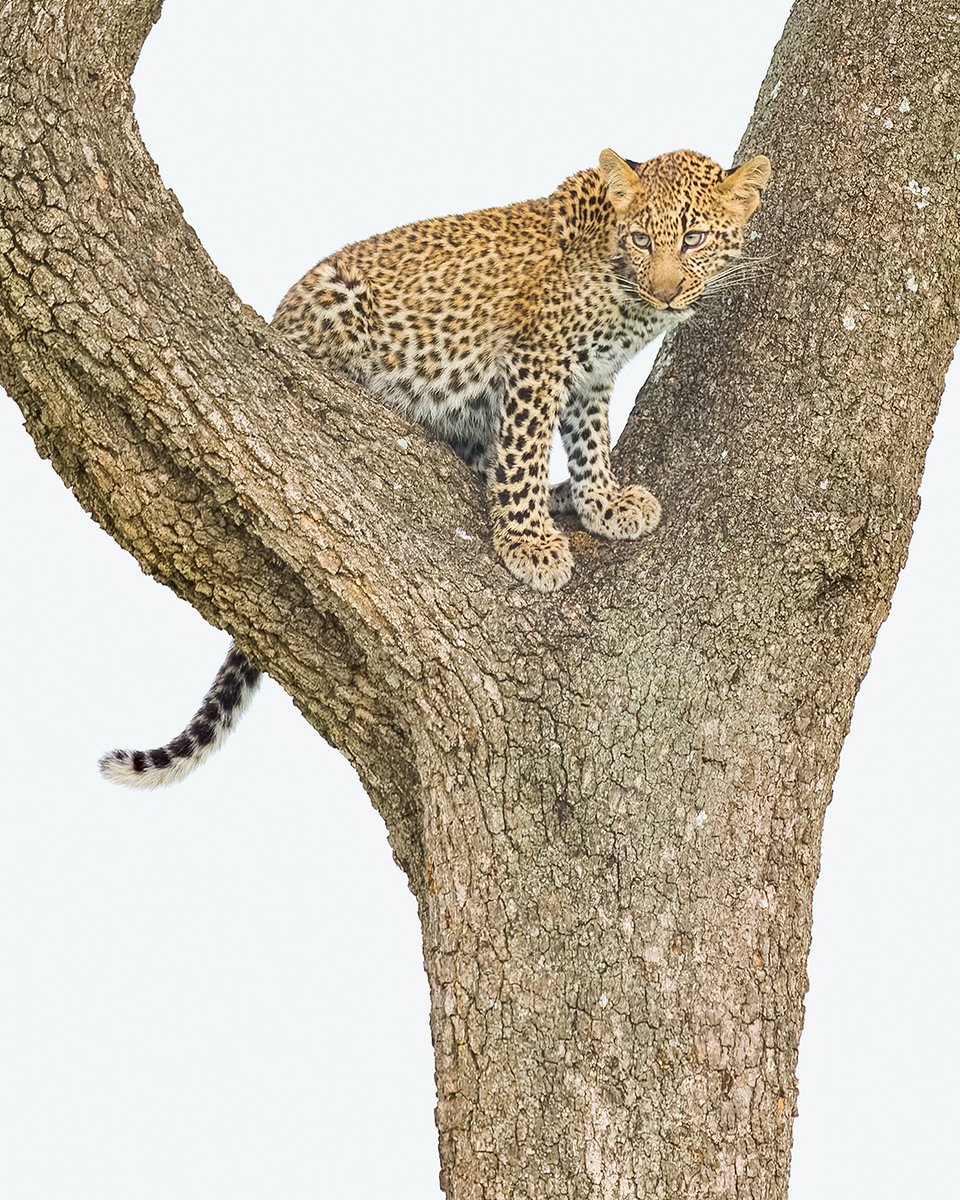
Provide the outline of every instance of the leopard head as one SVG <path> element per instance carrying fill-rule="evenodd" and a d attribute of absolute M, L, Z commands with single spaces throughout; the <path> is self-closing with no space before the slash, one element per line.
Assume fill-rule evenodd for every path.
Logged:
<path fill-rule="evenodd" d="M 770 161 L 762 154 L 727 172 L 706 156 L 684 150 L 664 154 L 645 163 L 635 163 L 606 148 L 599 157 L 600 172 L 616 219 L 617 245 L 615 273 L 641 301 L 657 309 L 685 310 L 702 294 L 707 282 L 741 254 L 747 222 L 759 205 L 762 192 L 770 179 Z"/>

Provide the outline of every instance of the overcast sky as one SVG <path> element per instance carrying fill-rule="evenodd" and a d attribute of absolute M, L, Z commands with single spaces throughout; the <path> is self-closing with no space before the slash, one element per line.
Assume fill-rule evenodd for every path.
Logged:
<path fill-rule="evenodd" d="M 414 903 L 391 859 L 382 828 L 351 771 L 270 683 L 222 754 L 180 788 L 152 795 L 124 793 L 98 781 L 96 756 L 115 745 L 154 744 L 178 731 L 216 672 L 228 639 L 149 578 L 88 519 L 23 433 L 16 406 L 2 400 L 0 422 L 4 776 L 0 815 L 0 1195 L 16 1200 L 261 1200 L 335 1197 L 439 1198 L 427 1005 Z M 730 164 L 790 5 L 784 1 L 645 3 L 314 3 L 168 0 L 134 78 L 144 138 L 207 248 L 243 298 L 268 317 L 286 288 L 317 260 L 348 241 L 417 218 L 542 195 L 608 145 L 636 160 L 685 145 Z M 827 822 L 815 921 L 791 1200 L 937 1200 L 954 1195 L 959 1057 L 957 1025 L 958 667 L 956 528 L 960 519 L 960 385 L 952 380 L 933 442 L 910 559 L 860 697 Z M 630 369 L 617 395 L 621 421 L 651 357 Z"/>

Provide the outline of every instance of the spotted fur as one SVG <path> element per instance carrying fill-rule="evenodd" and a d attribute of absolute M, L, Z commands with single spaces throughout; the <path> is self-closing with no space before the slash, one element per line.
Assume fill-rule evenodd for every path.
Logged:
<path fill-rule="evenodd" d="M 567 540 L 550 513 L 574 513 L 587 531 L 610 539 L 634 539 L 657 527 L 661 509 L 655 497 L 638 484 L 623 486 L 611 474 L 607 409 L 614 380 L 621 366 L 657 335 L 691 316 L 704 291 L 720 281 L 742 250 L 746 225 L 769 179 L 770 163 L 762 155 L 731 171 L 692 151 L 678 151 L 638 164 L 605 149 L 597 167 L 569 177 L 549 196 L 508 206 L 418 222 L 346 247 L 320 262 L 286 293 L 273 320 L 275 328 L 328 367 L 363 384 L 387 405 L 446 441 L 483 480 L 489 492 L 494 550 L 512 575 L 537 590 L 553 591 L 569 581 L 573 564 Z M 100 760 L 106 777 L 146 787 L 182 776 L 228 733 L 255 685 L 256 673 L 234 648 L 193 723 L 178 739 L 153 752 L 116 751 Z M 552 435 L 559 424 L 570 480 L 551 495 L 547 484 Z M 239 682 L 240 700 L 224 704 L 224 673 Z"/>
<path fill-rule="evenodd" d="M 254 695 L 261 676 L 239 649 L 233 646 L 197 712 L 184 731 L 163 746 L 147 751 L 116 750 L 102 756 L 99 762 L 101 774 L 110 781 L 133 787 L 150 788 L 180 780 L 196 768 L 215 751 L 231 731 Z"/>

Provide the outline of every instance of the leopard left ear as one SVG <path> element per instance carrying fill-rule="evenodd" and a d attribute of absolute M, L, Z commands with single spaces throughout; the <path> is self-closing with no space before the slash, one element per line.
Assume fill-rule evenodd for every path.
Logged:
<path fill-rule="evenodd" d="M 769 182 L 771 171 L 771 165 L 767 156 L 757 155 L 738 168 L 732 169 L 720 185 L 720 191 L 730 200 L 743 209 L 745 219 L 750 216 L 760 204 L 760 195 Z"/>

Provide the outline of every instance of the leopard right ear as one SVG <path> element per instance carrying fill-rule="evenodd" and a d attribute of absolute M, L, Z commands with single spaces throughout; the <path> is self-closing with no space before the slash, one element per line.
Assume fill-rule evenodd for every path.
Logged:
<path fill-rule="evenodd" d="M 617 214 L 625 212 L 638 191 L 639 181 L 636 173 L 632 165 L 609 148 L 603 150 L 599 157 L 600 174 L 607 186 L 607 194 Z"/>

